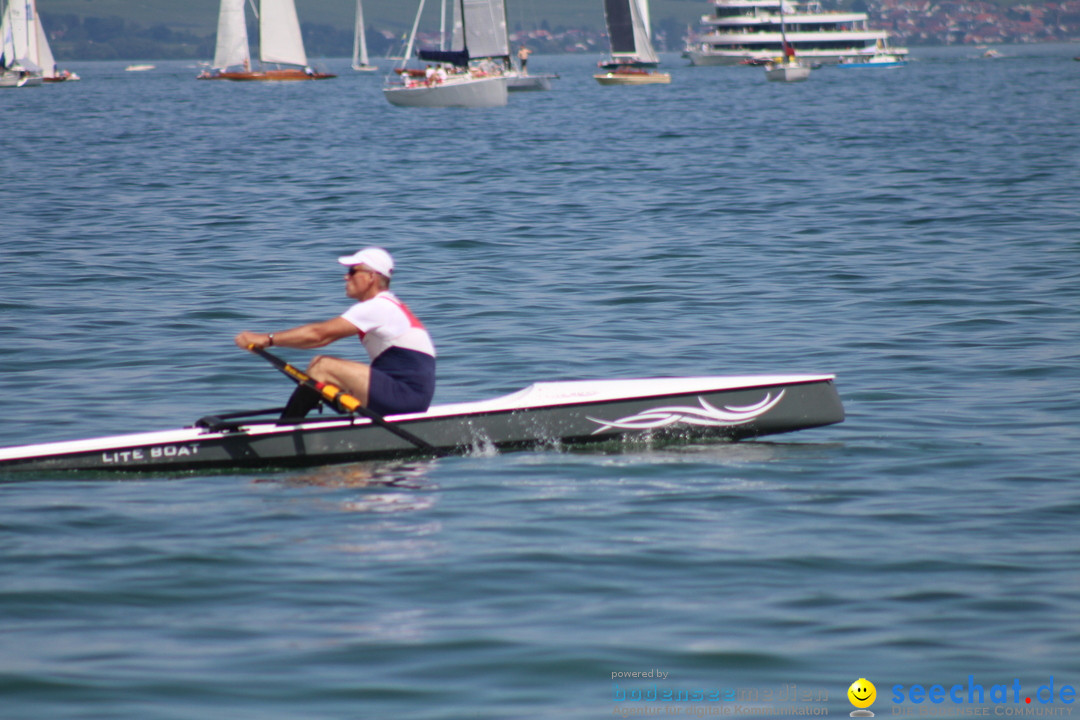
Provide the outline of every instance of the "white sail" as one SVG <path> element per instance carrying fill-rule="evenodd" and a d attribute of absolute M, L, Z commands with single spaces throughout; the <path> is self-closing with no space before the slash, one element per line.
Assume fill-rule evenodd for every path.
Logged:
<path fill-rule="evenodd" d="M 352 68 L 369 67 L 369 61 L 366 40 L 362 8 L 362 0 L 357 0 L 356 6 Z"/>
<path fill-rule="evenodd" d="M 307 59 L 303 44 L 299 22 L 296 12 L 294 0 L 262 0 L 260 22 L 260 59 L 264 62 L 307 66 Z"/>
<path fill-rule="evenodd" d="M 453 49 L 467 48 L 471 58 L 495 57 L 509 56 L 510 52 L 504 0 L 461 0 L 460 6 L 455 2 L 453 29 Z M 465 43 L 462 42 L 462 9 L 464 13 Z"/>
<path fill-rule="evenodd" d="M 38 61 L 38 30 L 36 26 L 36 12 L 32 0 L 17 0 L 8 3 L 0 27 L 0 36 L 2 40 L 2 62 L 0 62 L 0 87 L 18 87 L 40 85 L 43 79 Z"/>
<path fill-rule="evenodd" d="M 637 49 L 638 59 L 643 62 L 652 63 L 660 61 L 651 43 L 649 31 L 646 19 L 648 15 L 648 9 L 647 0 L 631 0 L 630 9 L 633 20 L 635 45 Z M 644 7 L 644 13 L 641 12 Z"/>
<path fill-rule="evenodd" d="M 10 16 L 10 8 L 5 7 L 4 11 L 0 20 L 0 56 L 2 56 L 2 62 L 0 66 L 6 68 L 14 64 L 17 58 L 16 57 L 12 27 Z"/>
<path fill-rule="evenodd" d="M 638 10 L 646 35 L 651 39 L 651 23 L 648 0 L 637 0 Z"/>
<path fill-rule="evenodd" d="M 650 64 L 658 63 L 659 59 L 650 42 L 648 29 L 645 19 L 648 13 L 647 0 L 604 0 L 605 18 L 611 46 L 612 59 Z"/>
<path fill-rule="evenodd" d="M 221 0 L 218 24 L 216 46 L 213 67 L 221 70 L 235 66 L 250 67 L 250 57 L 244 10 L 244 0 Z"/>
<path fill-rule="evenodd" d="M 605 18 L 611 46 L 612 57 L 615 61 L 656 64 L 659 60 L 651 44 L 642 9 L 647 13 L 647 0 L 604 0 Z"/>
<path fill-rule="evenodd" d="M 36 22 L 37 54 L 36 63 L 42 68 L 44 77 L 51 78 L 57 76 L 55 60 L 39 17 L 37 24 Z"/>
<path fill-rule="evenodd" d="M 29 27 L 30 19 L 28 15 L 29 8 L 25 0 L 15 0 L 8 3 L 6 17 L 8 21 L 8 26 L 5 35 L 10 32 L 11 38 L 11 58 L 5 53 L 6 62 L 9 67 L 14 63 L 18 63 L 25 67 L 34 62 L 30 52 L 29 41 L 30 36 Z"/>

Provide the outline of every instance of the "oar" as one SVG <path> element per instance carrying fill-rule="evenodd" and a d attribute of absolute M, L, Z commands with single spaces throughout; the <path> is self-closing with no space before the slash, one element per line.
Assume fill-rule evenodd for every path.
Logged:
<path fill-rule="evenodd" d="M 302 371 L 264 349 L 249 345 L 248 349 L 264 358 L 299 385 L 312 389 L 333 406 L 343 412 L 360 414 L 376 424 L 428 453 L 442 457 L 450 454 L 436 448 L 421 438 L 389 422 L 382 416 L 364 407 L 358 399 L 333 385 L 315 380 Z"/>

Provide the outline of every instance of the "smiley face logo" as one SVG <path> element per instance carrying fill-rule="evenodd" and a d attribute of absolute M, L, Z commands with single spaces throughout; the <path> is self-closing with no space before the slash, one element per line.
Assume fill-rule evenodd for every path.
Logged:
<path fill-rule="evenodd" d="M 872 683 L 864 678 L 860 678 L 850 685 L 848 692 L 848 697 L 853 706 L 857 708 L 864 709 L 870 707 L 876 699 L 876 688 Z"/>

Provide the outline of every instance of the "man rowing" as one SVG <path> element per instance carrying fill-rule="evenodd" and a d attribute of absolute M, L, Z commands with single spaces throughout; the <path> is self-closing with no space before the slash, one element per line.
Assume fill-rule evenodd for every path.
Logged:
<path fill-rule="evenodd" d="M 430 405 L 435 389 L 435 350 L 430 336 L 423 325 L 389 289 L 394 267 L 393 257 L 383 248 L 369 247 L 337 260 L 348 269 L 345 275 L 345 295 L 358 301 L 338 317 L 273 333 L 240 332 L 234 342 L 243 349 L 277 346 L 304 349 L 320 348 L 348 336 L 358 335 L 370 358 L 370 364 L 324 355 L 316 356 L 308 365 L 307 374 L 317 381 L 335 385 L 356 398 L 370 411 L 382 415 L 426 411 Z M 294 392 L 282 414 L 282 418 L 302 418 L 320 402 L 320 395 L 301 385 Z"/>

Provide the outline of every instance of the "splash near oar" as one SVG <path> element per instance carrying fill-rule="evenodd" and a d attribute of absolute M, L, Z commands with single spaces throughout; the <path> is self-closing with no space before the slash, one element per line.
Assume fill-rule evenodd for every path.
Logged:
<path fill-rule="evenodd" d="M 444 456 L 449 454 L 439 450 L 423 439 L 386 421 L 382 416 L 363 407 L 361 401 L 332 384 L 317 381 L 299 369 L 263 349 L 251 345 L 248 349 L 266 359 L 298 384 L 315 391 L 333 407 L 341 412 L 359 414 L 371 420 L 377 425 L 410 442 L 420 449 L 437 456 Z"/>

